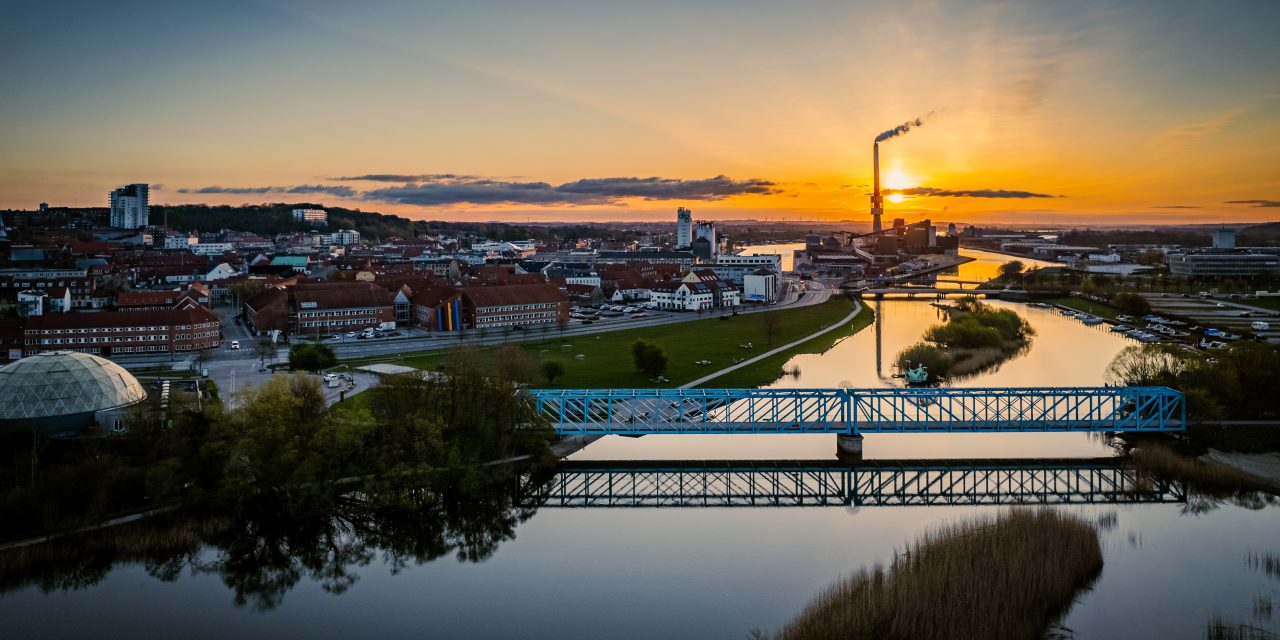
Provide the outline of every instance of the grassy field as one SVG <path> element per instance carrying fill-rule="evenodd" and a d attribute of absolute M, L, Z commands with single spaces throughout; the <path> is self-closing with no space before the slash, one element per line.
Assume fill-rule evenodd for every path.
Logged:
<path fill-rule="evenodd" d="M 1068 297 L 1066 298 L 1056 298 L 1043 300 L 1043 302 L 1059 305 L 1101 317 L 1110 320 L 1115 320 L 1117 316 L 1123 314 L 1123 311 L 1113 306 L 1077 297 Z"/>
<path fill-rule="evenodd" d="M 848 326 L 810 340 L 797 346 L 748 366 L 715 378 L 700 386 L 716 388 L 744 388 L 760 386 L 772 382 L 782 375 L 782 366 L 795 355 L 805 353 L 823 353 L 841 339 L 854 334 L 872 324 L 874 320 L 874 313 L 869 306 L 864 305 L 863 309 Z"/>
<path fill-rule="evenodd" d="M 758 314 L 718 317 L 663 326 L 525 342 L 522 346 L 540 361 L 557 360 L 564 365 L 566 373 L 551 386 L 558 388 L 636 388 L 657 386 L 672 388 L 733 365 L 735 359 L 748 359 L 777 346 L 789 343 L 838 322 L 854 309 L 853 300 L 834 298 L 823 304 Z M 797 353 L 822 352 L 838 339 L 852 334 L 870 324 L 873 313 L 865 309 L 849 326 L 832 332 L 713 381 L 714 386 L 755 386 L 776 380 L 782 363 Z M 638 338 L 660 345 L 669 359 L 666 383 L 655 383 L 634 367 L 629 347 Z M 397 363 L 422 369 L 434 369 L 445 361 L 447 354 L 439 352 L 405 356 Z M 778 328 L 771 347 L 764 331 L 764 316 L 778 317 Z M 709 360 L 709 365 L 695 364 L 700 360 Z M 749 342 L 752 348 L 741 348 Z"/>
<path fill-rule="evenodd" d="M 1229 300 L 1227 302 L 1234 302 L 1245 305 L 1280 311 L 1280 298 L 1270 297 L 1266 298 Z"/>

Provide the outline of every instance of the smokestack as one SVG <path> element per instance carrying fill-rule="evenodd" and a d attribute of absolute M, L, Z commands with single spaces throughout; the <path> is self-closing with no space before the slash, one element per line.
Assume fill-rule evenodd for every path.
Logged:
<path fill-rule="evenodd" d="M 871 209 L 873 228 L 873 232 L 880 233 L 882 229 L 883 199 L 880 192 L 879 151 L 878 141 L 873 144 L 873 194 L 871 198 Z"/>

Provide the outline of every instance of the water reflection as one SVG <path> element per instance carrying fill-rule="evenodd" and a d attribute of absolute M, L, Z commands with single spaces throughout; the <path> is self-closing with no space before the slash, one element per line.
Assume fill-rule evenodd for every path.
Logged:
<path fill-rule="evenodd" d="M 478 562 L 491 558 L 501 544 L 514 538 L 516 527 L 536 513 L 538 486 L 547 482 L 552 471 L 537 467 L 503 465 L 434 474 L 426 485 L 390 495 L 362 491 L 346 494 L 323 509 L 250 512 L 238 518 L 201 517 L 188 513 L 173 513 L 96 532 L 0 553 L 0 592 L 36 586 L 43 591 L 85 589 L 101 581 L 116 564 L 139 564 L 156 580 L 175 581 L 187 571 L 194 575 L 216 575 L 232 591 L 234 604 L 265 612 L 281 605 L 286 594 L 303 580 L 318 583 L 326 593 L 342 594 L 359 581 L 358 569 L 376 562 L 394 574 L 412 564 L 426 563 L 453 554 L 459 561 Z"/>
<path fill-rule="evenodd" d="M 576 508 L 628 507 L 670 507 L 939 506 L 1105 503 L 1156 503 L 1185 501 L 1185 495 L 1175 483 L 1144 477 L 1118 457 L 1087 459 L 923 460 L 876 460 L 855 462 L 790 460 L 708 461 L 587 461 L 564 464 L 551 482 L 542 486 L 541 506 Z"/>

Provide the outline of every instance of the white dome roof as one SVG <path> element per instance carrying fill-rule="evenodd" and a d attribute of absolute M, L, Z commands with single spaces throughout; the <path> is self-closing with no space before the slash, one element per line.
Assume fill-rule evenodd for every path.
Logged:
<path fill-rule="evenodd" d="M 29 419 L 69 415 L 97 411 L 129 405 L 145 399 L 146 392 L 135 377 L 117 364 L 98 356 L 66 351 L 41 353 L 21 359 L 0 368 L 0 420 Z"/>

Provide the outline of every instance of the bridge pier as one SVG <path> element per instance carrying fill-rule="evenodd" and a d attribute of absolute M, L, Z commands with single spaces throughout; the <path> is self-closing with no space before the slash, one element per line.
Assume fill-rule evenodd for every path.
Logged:
<path fill-rule="evenodd" d="M 843 457 L 850 457 L 856 459 L 861 459 L 863 451 L 863 435 L 854 433 L 856 434 L 837 434 L 836 438 L 837 442 L 837 455 Z"/>

